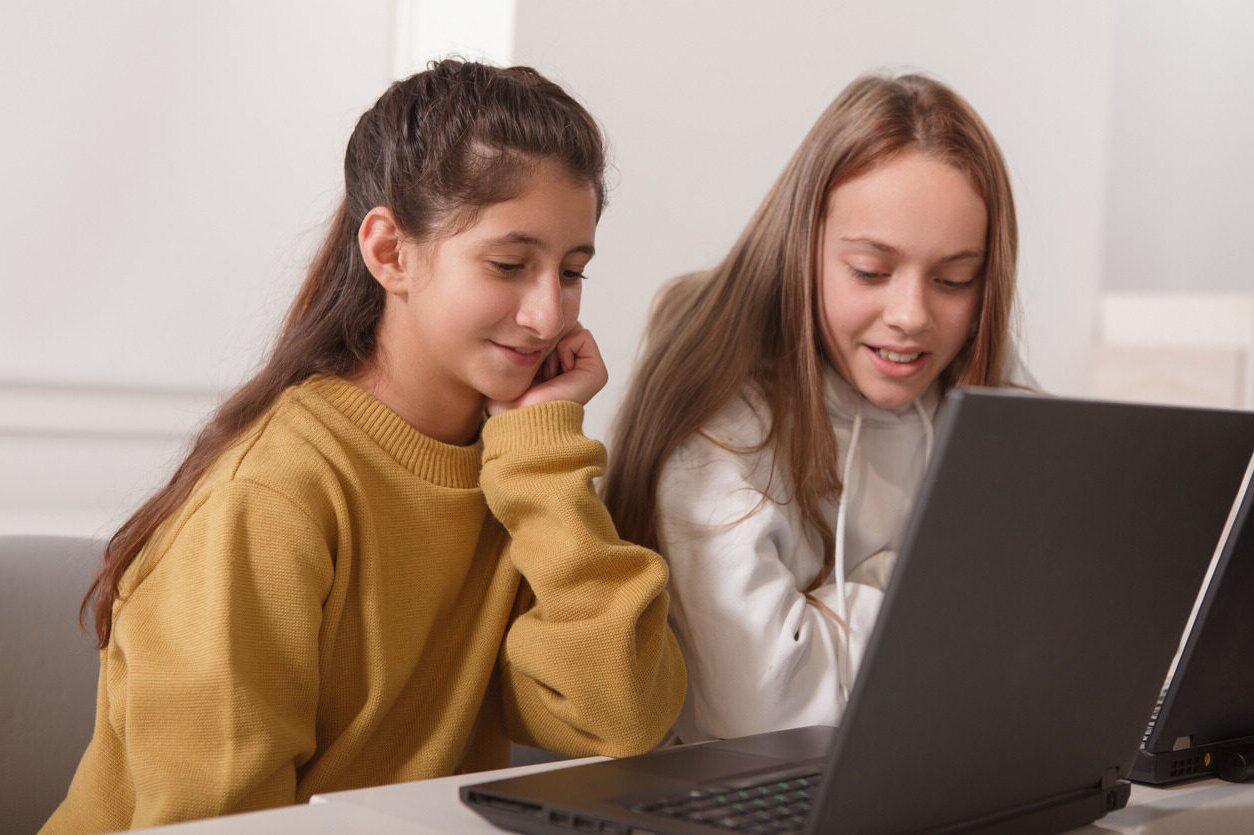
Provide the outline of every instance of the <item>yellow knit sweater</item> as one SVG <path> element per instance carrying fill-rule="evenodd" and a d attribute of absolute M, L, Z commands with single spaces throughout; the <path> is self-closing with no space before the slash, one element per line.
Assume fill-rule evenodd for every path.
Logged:
<path fill-rule="evenodd" d="M 682 706 L 685 676 L 681 655 L 667 624 L 666 567 L 656 553 L 621 541 L 591 485 L 604 466 L 604 448 L 581 434 L 582 407 L 569 402 L 543 404 L 491 417 L 473 446 L 450 446 L 421 435 L 368 393 L 339 378 L 319 376 L 293 388 L 217 462 L 183 506 L 157 531 L 121 581 L 109 645 L 102 651 L 95 730 L 65 799 L 44 828 L 49 832 L 104 831 L 304 802 L 312 794 L 505 766 L 509 738 L 571 755 L 639 753 L 660 742 Z"/>

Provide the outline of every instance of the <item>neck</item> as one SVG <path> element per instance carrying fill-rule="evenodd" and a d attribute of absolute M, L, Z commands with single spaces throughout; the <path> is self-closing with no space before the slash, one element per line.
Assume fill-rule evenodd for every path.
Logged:
<path fill-rule="evenodd" d="M 348 380 L 371 394 L 422 434 L 444 443 L 463 446 L 474 442 L 479 433 L 484 407 L 484 397 L 476 392 L 453 393 L 433 381 L 433 375 L 420 373 L 398 374 L 382 352 L 378 352 L 361 368 L 347 376 Z"/>

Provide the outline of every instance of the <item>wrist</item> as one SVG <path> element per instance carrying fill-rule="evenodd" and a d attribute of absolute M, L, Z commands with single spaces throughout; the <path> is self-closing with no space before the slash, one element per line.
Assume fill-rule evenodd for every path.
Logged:
<path fill-rule="evenodd" d="M 485 446 L 485 456 L 490 456 L 493 450 L 524 444 L 528 446 L 548 445 L 568 439 L 584 439 L 582 428 L 584 409 L 582 404 L 569 400 L 551 400 L 524 405 L 511 406 L 490 416 L 484 425 L 482 434 Z"/>

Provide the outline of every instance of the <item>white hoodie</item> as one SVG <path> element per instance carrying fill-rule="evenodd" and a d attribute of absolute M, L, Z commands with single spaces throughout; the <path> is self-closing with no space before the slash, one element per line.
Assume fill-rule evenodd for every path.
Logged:
<path fill-rule="evenodd" d="M 932 432 L 941 404 L 936 385 L 899 413 L 882 410 L 867 402 L 829 366 L 824 376 L 826 408 L 837 438 L 845 499 L 822 507 L 828 523 L 837 534 L 836 575 L 812 594 L 850 625 L 848 632 L 822 610 L 807 601 L 803 592 L 823 566 L 819 536 L 801 522 L 784 461 L 771 468 L 776 455 L 769 447 L 754 453 L 737 452 L 761 442 L 769 422 L 769 410 L 756 390 L 745 391 L 714 416 L 700 432 L 685 440 L 663 468 L 658 491 L 659 546 L 671 569 L 671 617 L 688 665 L 688 696 L 675 730 L 682 742 L 738 736 L 789 727 L 838 723 L 893 568 L 909 514 L 931 451 Z"/>

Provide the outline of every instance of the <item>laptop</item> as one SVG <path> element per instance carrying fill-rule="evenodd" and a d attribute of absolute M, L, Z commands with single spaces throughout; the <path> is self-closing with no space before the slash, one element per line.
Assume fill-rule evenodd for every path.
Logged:
<path fill-rule="evenodd" d="M 1194 778 L 1215 775 L 1234 780 L 1254 779 L 1254 665 L 1249 664 L 1254 652 L 1254 566 L 1254 468 L 1252 458 L 1239 500 L 1234 506 L 1229 523 L 1175 664 L 1148 726 L 1130 776 L 1135 781 L 1150 784 L 1166 784 Z"/>
<path fill-rule="evenodd" d="M 839 728 L 803 728 L 698 745 L 660 749 L 650 754 L 469 785 L 461 789 L 462 801 L 498 826 L 525 833 L 715 833 L 735 828 L 760 832 L 1051 832 L 1081 826 L 1127 803 L 1129 769 L 1254 447 L 1254 413 L 1065 399 L 1014 392 L 973 389 L 953 393 L 938 428 L 936 450 L 913 508 L 897 563 Z"/>

